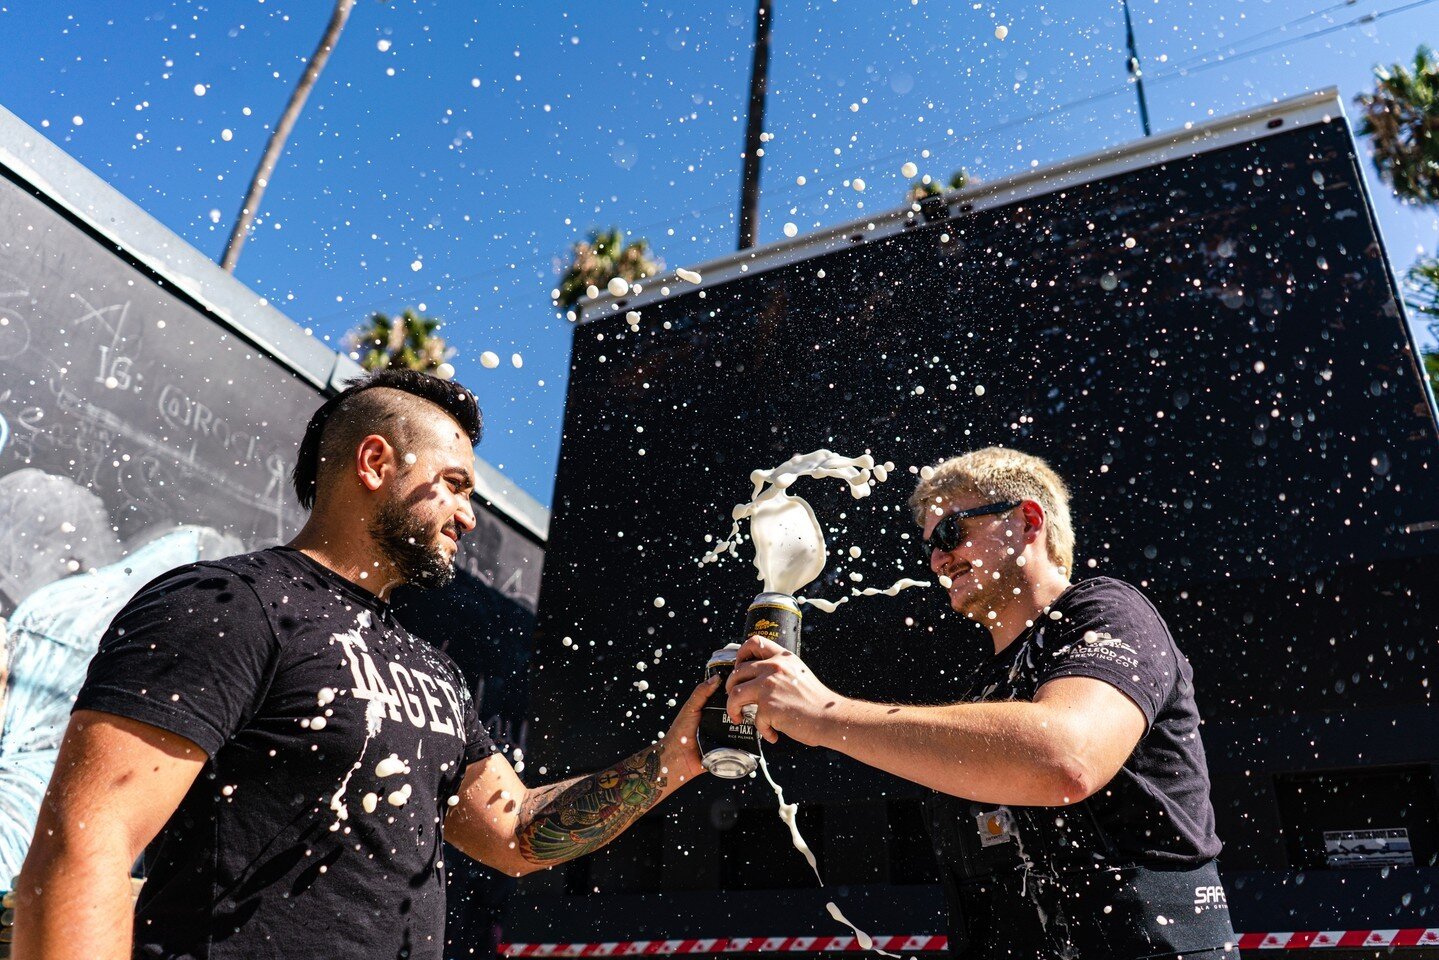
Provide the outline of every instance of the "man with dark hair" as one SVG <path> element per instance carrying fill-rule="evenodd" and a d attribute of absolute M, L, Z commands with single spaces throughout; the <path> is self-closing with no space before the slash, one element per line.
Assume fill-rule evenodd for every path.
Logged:
<path fill-rule="evenodd" d="M 114 618 L 79 694 L 17 891 L 16 959 L 317 957 L 440 958 L 445 914 L 442 839 L 490 866 L 516 876 L 571 859 L 606 844 L 672 791 L 702 771 L 693 735 L 709 683 L 697 687 L 662 740 L 599 773 L 533 789 L 525 786 L 485 732 L 468 689 L 449 658 L 415 638 L 394 620 L 387 598 L 398 585 L 440 586 L 450 581 L 460 537 L 473 528 L 473 452 L 482 424 L 473 396 L 459 386 L 420 374 L 386 371 L 354 384 L 320 408 L 307 427 L 294 474 L 297 493 L 313 512 L 291 545 L 173 570 L 147 586 Z M 144 849 L 148 877 L 131 921 L 129 867 Z"/>

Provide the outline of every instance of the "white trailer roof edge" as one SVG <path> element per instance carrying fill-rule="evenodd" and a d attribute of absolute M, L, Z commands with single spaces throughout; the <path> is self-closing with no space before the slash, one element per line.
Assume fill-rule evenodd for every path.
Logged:
<path fill-rule="evenodd" d="M 1006 205 L 1037 194 L 1047 194 L 1109 177 L 1121 172 L 1162 164 L 1171 160 L 1217 150 L 1269 135 L 1344 118 L 1343 104 L 1336 87 L 1329 87 L 1185 128 L 1098 150 L 1089 154 L 943 194 L 944 204 L 951 216 Z M 784 241 L 734 253 L 690 268 L 703 278 L 697 286 L 681 278 L 673 271 L 642 282 L 640 293 L 617 298 L 603 291 L 596 299 L 583 301 L 581 322 L 603 318 L 621 310 L 642 310 L 644 306 L 699 289 L 707 289 L 751 272 L 762 272 L 835 250 L 901 233 L 927 221 L 906 206 Z"/>
<path fill-rule="evenodd" d="M 291 372 L 322 391 L 339 389 L 345 381 L 363 372 L 350 358 L 331 349 L 145 211 L 8 110 L 0 106 L 0 164 L 10 176 L 30 186 L 77 221 L 199 305 L 219 322 L 251 341 Z M 543 543 L 547 538 L 550 511 L 482 458 L 475 457 L 476 495 Z"/>

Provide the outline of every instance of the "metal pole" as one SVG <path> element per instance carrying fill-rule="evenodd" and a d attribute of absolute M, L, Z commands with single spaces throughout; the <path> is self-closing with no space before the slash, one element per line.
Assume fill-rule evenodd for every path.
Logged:
<path fill-rule="evenodd" d="M 750 94 L 742 172 L 742 191 L 739 222 L 739 250 L 747 249 L 755 246 L 759 223 L 760 173 L 768 65 L 769 61 L 769 42 L 772 13 L 770 0 L 757 0 L 756 15 L 756 29 L 750 87 Z"/>
<path fill-rule="evenodd" d="M 1152 135 L 1143 82 L 1143 76 L 1135 40 L 1128 0 L 1121 0 L 1124 14 L 1128 54 L 1127 65 L 1128 73 L 1135 79 L 1139 110 L 1143 133 L 1147 137 Z"/>

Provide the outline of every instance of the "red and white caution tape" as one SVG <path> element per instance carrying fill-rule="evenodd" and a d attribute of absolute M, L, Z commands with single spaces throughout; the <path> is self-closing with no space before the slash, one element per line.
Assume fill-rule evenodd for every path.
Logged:
<path fill-rule="evenodd" d="M 1404 929 L 1387 929 L 1253 933 L 1240 934 L 1239 947 L 1245 950 L 1279 949 L 1405 947 L 1439 947 L 1439 928 L 1408 928 Z"/>
<path fill-rule="evenodd" d="M 710 954 L 802 953 L 825 952 L 863 952 L 854 936 L 820 936 L 816 937 L 770 937 L 601 942 L 597 943 L 501 943 L 499 952 L 506 957 L 617 957 Z M 943 936 L 901 936 L 873 936 L 874 946 L 891 951 L 938 952 L 946 950 L 947 938 Z"/>
<path fill-rule="evenodd" d="M 816 937 L 772 937 L 622 941 L 587 943 L 501 943 L 500 952 L 505 957 L 526 958 L 623 957 L 723 954 L 863 952 L 855 937 L 848 936 Z M 1439 928 L 1244 933 L 1238 937 L 1240 950 L 1293 949 L 1439 947 Z M 894 952 L 927 953 L 944 952 L 948 946 L 945 936 L 874 936 L 874 946 Z"/>

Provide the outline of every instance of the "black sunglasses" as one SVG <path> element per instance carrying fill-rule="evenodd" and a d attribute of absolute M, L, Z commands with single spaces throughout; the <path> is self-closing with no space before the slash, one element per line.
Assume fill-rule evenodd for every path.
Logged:
<path fill-rule="evenodd" d="M 928 539 L 921 538 L 917 541 L 924 561 L 928 565 L 934 548 L 947 553 L 960 545 L 965 539 L 963 532 L 962 521 L 968 518 L 1005 513 L 1021 505 L 1023 501 L 1004 501 L 947 514 L 937 523 Z"/>

